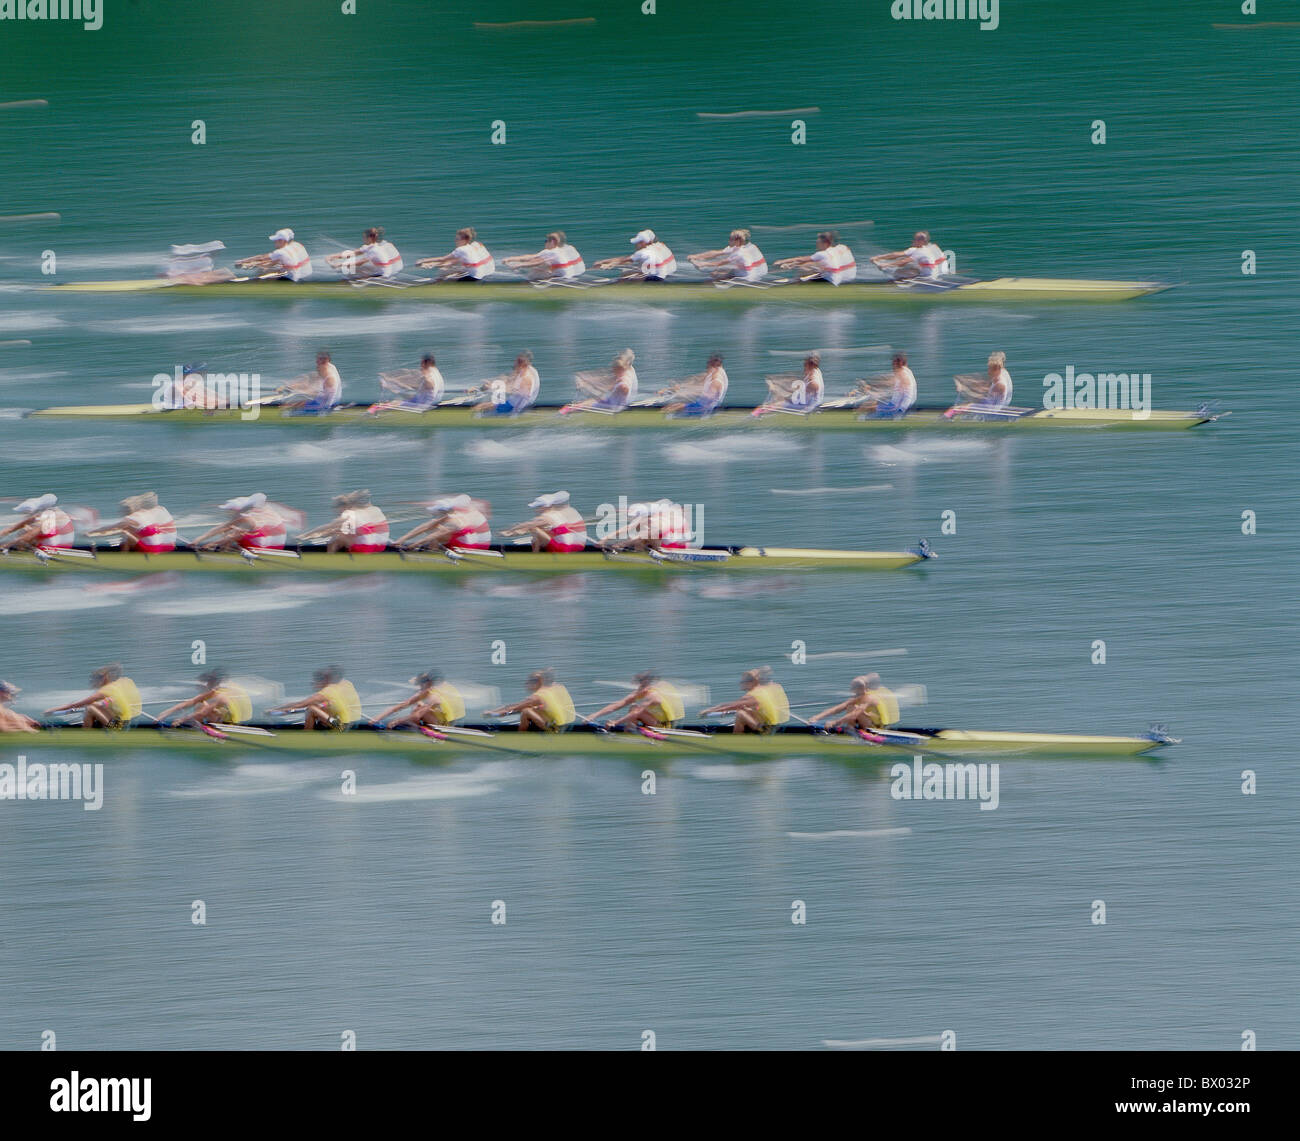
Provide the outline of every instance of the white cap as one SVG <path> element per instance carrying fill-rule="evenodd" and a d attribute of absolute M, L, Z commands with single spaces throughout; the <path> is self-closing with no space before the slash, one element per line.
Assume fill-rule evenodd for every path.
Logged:
<path fill-rule="evenodd" d="M 645 503 L 634 503 L 628 507 L 628 518 L 638 518 L 650 514 L 650 505 Z"/>
<path fill-rule="evenodd" d="M 561 491 L 552 494 L 539 496 L 527 505 L 531 508 L 547 508 L 565 505 L 571 500 L 568 491 Z"/>
<path fill-rule="evenodd" d="M 29 514 L 47 510 L 55 506 L 58 502 L 57 497 L 51 493 L 47 493 L 41 496 L 30 498 L 15 506 L 13 511 Z"/>
<path fill-rule="evenodd" d="M 170 248 L 173 255 L 180 256 L 194 256 L 216 252 L 225 249 L 225 244 L 219 240 L 200 244 L 173 244 Z"/>
<path fill-rule="evenodd" d="M 656 237 L 653 231 L 648 228 L 637 233 L 634 237 L 630 239 L 631 244 L 649 244 L 656 241 Z"/>
<path fill-rule="evenodd" d="M 294 232 L 288 228 L 283 228 L 270 235 L 268 240 L 273 241 L 281 241 L 290 242 L 294 240 Z"/>
<path fill-rule="evenodd" d="M 447 497 L 436 500 L 427 507 L 430 514 L 441 514 L 471 506 L 472 500 L 468 494 L 460 494 L 455 496 Z"/>
<path fill-rule="evenodd" d="M 221 509 L 240 513 L 264 506 L 267 501 L 265 493 L 258 492 L 248 496 L 234 498 L 220 505 Z"/>

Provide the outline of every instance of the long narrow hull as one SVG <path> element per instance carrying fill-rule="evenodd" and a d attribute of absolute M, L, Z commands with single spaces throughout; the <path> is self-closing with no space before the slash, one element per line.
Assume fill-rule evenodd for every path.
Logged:
<path fill-rule="evenodd" d="M 292 753 L 314 756 L 381 753 L 432 757 L 473 756 L 500 749 L 546 757 L 599 757 L 644 759 L 720 755 L 743 761 L 811 756 L 870 763 L 873 759 L 923 755 L 984 758 L 1114 758 L 1142 756 L 1162 747 L 1161 742 L 1143 737 L 935 730 L 898 730 L 899 735 L 914 735 L 919 740 L 889 744 L 872 744 L 851 736 L 788 729 L 769 735 L 735 734 L 726 731 L 656 740 L 630 733 L 605 733 L 582 728 L 563 734 L 499 732 L 489 736 L 453 736 L 442 742 L 411 731 L 391 732 L 357 729 L 347 732 L 306 732 L 300 729 L 276 729 L 273 736 L 230 735 L 221 741 L 198 730 L 131 729 L 117 732 L 66 728 L 32 734 L 0 733 L 0 759 L 11 759 L 13 754 L 53 753 L 60 758 L 76 749 L 111 754 L 158 750 L 209 755 L 232 755 Z"/>
<path fill-rule="evenodd" d="M 947 419 L 945 406 L 921 406 L 893 420 L 866 418 L 853 409 L 831 409 L 804 415 L 777 413 L 754 416 L 752 407 L 726 407 L 705 418 L 675 418 L 653 408 L 633 408 L 616 414 L 582 413 L 561 414 L 559 405 L 540 406 L 515 416 L 477 415 L 468 406 L 443 407 L 424 412 L 396 411 L 370 415 L 367 405 L 349 404 L 323 414 L 295 414 L 268 407 L 255 410 L 224 409 L 207 412 L 196 409 L 158 411 L 148 404 L 55 407 L 28 412 L 28 418 L 217 426 L 221 425 L 321 427 L 372 425 L 390 428 L 473 428 L 484 430 L 543 428 L 656 429 L 728 431 L 747 430 L 788 430 L 883 431 L 916 430 L 1019 432 L 1027 430 L 1140 431 L 1182 430 L 1212 422 L 1219 417 L 1206 411 L 1149 411 L 1085 409 L 1040 410 L 1014 417 L 982 414 L 962 414 Z"/>
<path fill-rule="evenodd" d="M 667 304 L 704 301 L 746 304 L 777 302 L 822 305 L 842 305 L 924 301 L 1043 302 L 1119 302 L 1153 294 L 1172 287 L 1160 282 L 1004 277 L 983 280 L 960 278 L 943 288 L 914 283 L 903 287 L 887 281 L 863 281 L 834 286 L 822 282 L 750 287 L 740 285 L 721 287 L 708 282 L 689 281 L 609 283 L 587 287 L 541 286 L 522 281 L 451 282 L 402 285 L 372 283 L 355 285 L 335 278 L 293 283 L 281 280 L 254 280 L 203 285 L 172 284 L 160 279 L 80 282 L 48 287 L 52 292 L 105 294 L 158 293 L 181 296 L 239 296 L 285 300 L 328 297 L 388 301 L 396 300 L 436 302 L 521 301 L 557 304 L 598 302 Z"/>
<path fill-rule="evenodd" d="M 821 570 L 856 571 L 895 570 L 913 566 L 932 556 L 927 551 L 861 551 L 799 548 L 715 547 L 660 555 L 627 552 L 608 555 L 595 549 L 568 553 L 534 552 L 528 549 L 497 548 L 501 556 L 469 552 L 453 558 L 441 553 L 388 551 L 354 555 L 316 550 L 281 555 L 182 551 L 149 554 L 111 549 L 74 548 L 72 552 L 12 552 L 0 556 L 0 568 L 34 571 L 55 570 L 132 573 L 183 571 L 225 572 L 281 577 L 307 573 L 384 573 L 466 575 L 488 573 L 557 574 L 608 571 L 657 574 L 709 570 L 775 572 Z"/>

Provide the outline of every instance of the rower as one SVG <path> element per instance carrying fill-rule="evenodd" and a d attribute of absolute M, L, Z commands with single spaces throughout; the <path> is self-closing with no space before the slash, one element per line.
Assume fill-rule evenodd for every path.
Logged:
<path fill-rule="evenodd" d="M 360 697 L 351 682 L 345 679 L 338 666 L 329 666 L 316 671 L 313 675 L 314 692 L 302 699 L 288 702 L 267 712 L 274 713 L 305 711 L 303 730 L 324 729 L 342 731 L 362 720 L 363 714 Z"/>
<path fill-rule="evenodd" d="M 862 380 L 849 394 L 850 398 L 864 394 L 865 398 L 855 405 L 870 418 L 891 419 L 902 416 L 912 408 L 917 398 L 917 381 L 908 364 L 906 353 L 900 350 L 894 353 L 892 360 L 892 372 L 879 383 Z"/>
<path fill-rule="evenodd" d="M 626 707 L 628 711 L 623 717 L 606 722 L 606 729 L 629 727 L 671 728 L 684 717 L 684 701 L 677 688 L 654 671 L 646 671 L 635 675 L 635 689 L 621 700 L 607 705 L 586 719 L 595 722 Z"/>
<path fill-rule="evenodd" d="M 736 229 L 730 233 L 727 247 L 689 255 L 688 260 L 699 270 L 715 270 L 712 275 L 715 280 L 730 280 L 748 282 L 760 282 L 767 274 L 768 268 L 766 260 L 760 249 L 753 243 L 750 231 L 746 229 Z"/>
<path fill-rule="evenodd" d="M 329 353 L 324 351 L 317 353 L 315 375 L 301 380 L 292 381 L 282 389 L 290 394 L 281 404 L 299 413 L 317 413 L 328 412 L 339 404 L 342 398 L 342 383 L 340 374 Z"/>
<path fill-rule="evenodd" d="M 578 511 L 570 505 L 570 494 L 564 490 L 547 495 L 538 496 L 527 505 L 539 512 L 533 518 L 512 526 L 502 532 L 503 537 L 531 535 L 531 550 L 569 553 L 584 550 L 587 544 L 586 522 Z"/>
<path fill-rule="evenodd" d="M 627 523 L 600 542 L 602 546 L 613 549 L 640 551 L 688 548 L 693 537 L 682 506 L 667 498 L 654 501 L 633 503 L 627 509 Z"/>
<path fill-rule="evenodd" d="M 961 376 L 954 378 L 959 393 L 969 398 L 967 403 L 959 403 L 948 410 L 945 415 L 950 418 L 960 412 L 984 410 L 1002 410 L 1010 407 L 1013 392 L 1012 379 L 1005 366 L 1006 356 L 1003 351 L 993 351 L 988 359 L 985 377 Z"/>
<path fill-rule="evenodd" d="M 176 523 L 170 512 L 159 504 L 156 493 L 151 491 L 125 498 L 119 505 L 127 514 L 115 523 L 85 532 L 87 538 L 121 536 L 121 549 L 149 554 L 163 553 L 175 550 L 176 540 Z"/>
<path fill-rule="evenodd" d="M 258 276 L 262 279 L 277 279 L 298 282 L 311 278 L 313 272 L 310 258 L 304 246 L 296 240 L 292 229 L 283 228 L 270 235 L 268 240 L 274 243 L 274 250 L 235 262 L 236 268 L 251 268 L 264 269 L 269 271 Z"/>
<path fill-rule="evenodd" d="M 403 261 L 396 247 L 384 238 L 384 229 L 372 226 L 365 231 L 362 243 L 359 247 L 328 255 L 326 259 L 331 266 L 341 271 L 345 277 L 352 279 L 376 278 L 387 279 L 396 277 L 403 270 Z"/>
<path fill-rule="evenodd" d="M 948 259 L 946 253 L 936 244 L 932 242 L 928 232 L 923 230 L 915 233 L 911 246 L 907 250 L 897 251 L 876 255 L 871 258 L 872 263 L 895 280 L 921 279 L 932 280 L 942 277 L 947 269 Z"/>
<path fill-rule="evenodd" d="M 530 270 L 530 280 L 568 281 L 578 277 L 586 271 L 585 263 L 576 248 L 569 244 L 564 231 L 555 231 L 546 236 L 543 248 L 535 254 L 504 257 L 503 263 L 512 268 Z"/>
<path fill-rule="evenodd" d="M 900 714 L 897 696 L 881 683 L 880 674 L 870 673 L 852 679 L 850 698 L 822 711 L 810 719 L 811 724 L 828 730 L 849 727 L 867 731 L 897 724 Z"/>
<path fill-rule="evenodd" d="M 134 682 L 124 675 L 120 664 L 114 663 L 93 671 L 90 681 L 94 689 L 88 696 L 69 703 L 46 710 L 45 715 L 79 709 L 84 710 L 83 729 L 99 728 L 124 729 L 142 712 L 141 695 Z"/>
<path fill-rule="evenodd" d="M 804 360 L 802 374 L 797 378 L 786 376 L 774 376 L 765 378 L 769 389 L 769 401 L 753 411 L 753 415 L 760 416 L 769 412 L 782 412 L 800 414 L 807 414 L 816 410 L 821 404 L 825 395 L 825 382 L 820 367 L 820 354 L 812 351 Z"/>
<path fill-rule="evenodd" d="M 556 682 L 554 672 L 547 669 L 536 671 L 528 676 L 526 684 L 529 696 L 517 703 L 486 711 L 485 715 L 496 717 L 518 714 L 520 718 L 518 727 L 519 731 L 563 732 L 571 726 L 577 716 L 571 696 L 564 686 Z"/>
<path fill-rule="evenodd" d="M 455 496 L 435 500 L 427 509 L 432 518 L 416 527 L 397 540 L 395 546 L 409 549 L 490 550 L 492 539 L 489 520 L 491 508 L 489 503 L 462 493 Z"/>
<path fill-rule="evenodd" d="M 430 671 L 413 678 L 410 683 L 416 687 L 416 693 L 410 698 L 386 710 L 373 720 L 374 724 L 385 725 L 390 717 L 409 707 L 411 712 L 405 717 L 388 724 L 388 728 L 427 726 L 449 726 L 465 716 L 465 704 L 463 696 L 457 688 L 446 680 L 440 672 Z"/>
<path fill-rule="evenodd" d="M 735 701 L 718 705 L 702 712 L 706 714 L 731 712 L 735 713 L 733 733 L 751 732 L 770 733 L 789 719 L 789 703 L 783 687 L 773 681 L 770 667 L 762 667 L 744 672 L 739 683 L 745 696 Z"/>
<path fill-rule="evenodd" d="M 437 268 L 445 271 L 438 280 L 453 280 L 474 281 L 483 280 L 495 272 L 495 264 L 491 254 L 477 238 L 475 228 L 467 227 L 457 231 L 456 245 L 451 253 L 437 257 L 425 258 L 416 263 L 419 268 Z"/>
<path fill-rule="evenodd" d="M 303 533 L 298 537 L 301 542 L 325 542 L 328 553 L 345 550 L 354 555 L 385 552 L 389 543 L 389 524 L 383 511 L 371 502 L 369 490 L 357 490 L 334 497 L 332 503 L 338 514 L 331 522 Z"/>
<path fill-rule="evenodd" d="M 171 410 L 189 408 L 200 408 L 211 409 L 222 405 L 218 395 L 209 391 L 206 384 L 205 370 L 207 366 L 202 363 L 191 363 L 182 367 L 180 378 L 173 376 L 158 382 L 158 387 L 152 398 L 153 406 L 160 410 Z"/>
<path fill-rule="evenodd" d="M 0 732 L 38 732 L 41 726 L 33 719 L 6 707 L 21 691 L 17 686 L 0 679 Z"/>
<path fill-rule="evenodd" d="M 73 547 L 76 527 L 70 515 L 57 505 L 57 496 L 47 493 L 18 503 L 12 510 L 23 515 L 21 519 L 0 531 L 0 550 L 48 550 L 67 549 Z"/>
<path fill-rule="evenodd" d="M 252 702 L 249 693 L 242 687 L 230 681 L 225 671 L 218 669 L 201 674 L 197 680 L 201 691 L 194 697 L 173 705 L 157 716 L 158 723 L 166 723 L 175 715 L 188 710 L 187 715 L 176 721 L 177 725 L 198 727 L 205 724 L 242 725 L 252 718 Z"/>
<path fill-rule="evenodd" d="M 597 412 L 609 414 L 624 411 L 637 396 L 638 380 L 634 366 L 635 356 L 634 351 L 627 347 L 612 360 L 610 372 L 587 372 L 575 374 L 575 381 L 579 389 L 593 394 L 591 398 L 566 405 L 560 410 L 562 414 L 585 411 Z"/>
<path fill-rule="evenodd" d="M 670 393 L 684 398 L 665 405 L 664 410 L 666 415 L 682 417 L 706 417 L 716 410 L 725 398 L 729 383 L 721 354 L 715 353 L 708 358 L 705 372 L 680 383 L 669 389 Z"/>
<path fill-rule="evenodd" d="M 432 353 L 426 353 L 420 360 L 418 384 L 412 385 L 403 377 L 389 375 L 381 377 L 388 387 L 396 385 L 408 392 L 408 396 L 401 399 L 374 404 L 368 410 L 368 414 L 377 414 L 384 411 L 410 411 L 423 412 L 435 407 L 442 401 L 445 391 L 445 382 Z"/>
<path fill-rule="evenodd" d="M 259 492 L 248 496 L 234 498 L 220 505 L 220 509 L 231 512 L 233 516 L 228 522 L 216 526 L 194 540 L 190 545 L 195 549 L 283 549 L 286 543 L 287 523 L 283 516 L 267 502 L 267 495 Z"/>
<path fill-rule="evenodd" d="M 617 281 L 639 281 L 656 282 L 665 280 L 677 271 L 677 263 L 670 249 L 658 239 L 651 229 L 643 229 L 629 240 L 635 248 L 633 253 L 603 260 L 594 264 L 593 269 L 609 269 L 625 266 L 632 267 L 630 271 L 623 274 Z"/>
<path fill-rule="evenodd" d="M 792 268 L 800 271 L 799 281 L 806 282 L 821 280 L 837 285 L 855 280 L 857 273 L 854 256 L 847 246 L 840 243 L 835 231 L 823 231 L 818 234 L 816 240 L 816 251 L 810 255 L 783 259 L 774 264 L 779 268 Z"/>
<path fill-rule="evenodd" d="M 476 416 L 490 412 L 497 415 L 514 415 L 526 410 L 535 403 L 540 393 L 540 376 L 533 363 L 533 357 L 531 351 L 523 350 L 516 359 L 511 373 L 480 385 L 475 391 L 488 391 L 489 399 L 474 406 L 473 412 Z"/>
<path fill-rule="evenodd" d="M 234 275 L 227 269 L 215 269 L 212 254 L 226 248 L 221 240 L 198 244 L 174 244 L 170 246 L 170 258 L 158 275 L 167 279 L 173 284 L 185 284 L 198 285 L 230 280 Z"/>

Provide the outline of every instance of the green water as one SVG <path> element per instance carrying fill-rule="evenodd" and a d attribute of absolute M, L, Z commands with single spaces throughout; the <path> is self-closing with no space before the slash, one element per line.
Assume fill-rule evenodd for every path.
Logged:
<path fill-rule="evenodd" d="M 585 708 L 618 693 L 605 685 L 649 664 L 730 698 L 740 669 L 770 661 L 796 701 L 830 700 L 866 665 L 929 691 L 907 721 L 983 728 L 1135 733 L 1160 720 L 1185 740 L 1161 764 L 1002 760 L 1000 807 L 895 800 L 882 773 L 798 758 L 742 767 L 710 754 L 665 762 L 651 798 L 635 765 L 482 756 L 436 768 L 358 755 L 359 797 L 338 796 L 340 763 L 126 756 L 110 764 L 104 809 L 0 801 L 0 970 L 32 980 L 0 1008 L 0 1046 L 26 1048 L 52 1027 L 62 1047 L 335 1047 L 347 1028 L 366 1046 L 637 1048 L 649 1028 L 662 1046 L 814 1048 L 823 1041 L 958 1035 L 959 1048 L 1236 1048 L 1249 1028 L 1263 1047 L 1296 1047 L 1294 779 L 1289 695 L 1296 662 L 1293 383 L 1298 32 L 1213 30 L 1243 20 L 1234 4 L 1002 4 L 999 29 L 891 21 L 887 4 L 619 5 L 363 4 L 359 16 L 298 2 L 188 10 L 164 4 L 109 4 L 103 29 L 0 24 L 0 101 L 47 98 L 49 109 L 0 111 L 0 214 L 59 211 L 60 225 L 0 225 L 0 339 L 33 342 L 0 348 L 0 408 L 143 401 L 154 374 L 193 359 L 282 380 L 330 348 L 354 399 L 375 393 L 374 375 L 435 350 L 451 383 L 493 376 L 525 345 L 535 353 L 546 396 L 568 397 L 570 374 L 634 347 L 643 386 L 692 372 L 720 349 L 741 401 L 803 349 L 823 348 L 832 390 L 887 364 L 877 345 L 905 347 L 929 402 L 1000 348 L 1027 403 L 1054 370 L 1150 372 L 1156 407 L 1188 409 L 1213 398 L 1233 415 L 1192 433 L 1052 436 L 517 432 L 410 434 L 386 428 L 221 430 L 0 420 L 0 496 L 55 493 L 110 515 L 121 495 L 151 487 L 180 515 L 259 489 L 322 520 L 334 493 L 364 485 L 386 504 L 464 488 L 491 500 L 505 524 L 537 493 L 567 487 L 578 506 L 660 495 L 703 506 L 706 542 L 898 548 L 928 536 L 941 558 L 921 571 L 871 576 L 683 577 L 660 589 L 616 576 L 453 584 L 397 578 L 248 587 L 217 577 L 156 580 L 126 592 L 89 577 L 0 579 L 0 675 L 22 684 L 28 710 L 74 695 L 93 666 L 118 657 L 150 692 L 192 678 L 195 639 L 214 661 L 303 690 L 316 663 L 342 661 L 368 698 L 429 664 L 512 697 L 535 665 L 554 665 Z M 456 227 L 472 223 L 495 253 L 531 252 L 557 226 L 591 259 L 626 251 L 631 233 L 650 225 L 681 255 L 749 225 L 770 259 L 808 251 L 815 226 L 839 225 L 861 259 L 927 225 L 967 273 L 1170 280 L 1179 288 L 1144 301 L 1089 307 L 702 308 L 342 305 L 316 301 L 34 295 L 43 250 L 55 251 L 59 281 L 150 276 L 169 243 L 221 239 L 239 257 L 288 224 L 318 257 L 380 223 L 409 258 L 448 250 Z M 587 15 L 596 25 L 501 33 L 472 24 Z M 695 113 L 811 108 L 799 116 L 707 122 Z"/>

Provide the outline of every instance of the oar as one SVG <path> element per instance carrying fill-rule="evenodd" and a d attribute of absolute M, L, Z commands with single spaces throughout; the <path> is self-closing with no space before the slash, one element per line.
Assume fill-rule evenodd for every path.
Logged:
<path fill-rule="evenodd" d="M 642 726 L 637 731 L 640 735 L 659 743 L 681 743 L 703 751 L 735 758 L 735 754 L 731 750 L 700 743 L 702 741 L 711 741 L 715 735 L 686 730 L 670 729 L 654 729 Z"/>
<path fill-rule="evenodd" d="M 498 752 L 502 752 L 531 759 L 541 759 L 544 755 L 520 749 L 489 744 L 485 742 L 469 739 L 463 734 L 455 734 L 455 743 L 461 743 Z M 453 739 L 448 730 L 452 728 L 444 726 L 437 729 L 421 725 L 418 730 L 420 734 L 428 738 L 445 743 L 451 743 Z"/>

